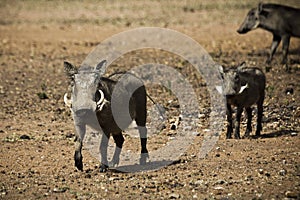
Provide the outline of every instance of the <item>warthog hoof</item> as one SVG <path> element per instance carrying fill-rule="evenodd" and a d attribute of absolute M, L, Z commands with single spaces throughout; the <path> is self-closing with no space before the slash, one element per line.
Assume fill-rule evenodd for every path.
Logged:
<path fill-rule="evenodd" d="M 259 130 L 256 131 L 256 136 L 260 136 L 261 135 Z"/>
<path fill-rule="evenodd" d="M 115 167 L 119 165 L 119 159 L 114 159 L 109 162 L 109 167 Z"/>
<path fill-rule="evenodd" d="M 101 163 L 100 168 L 100 172 L 106 172 L 108 170 L 108 166 L 104 164 Z"/>
<path fill-rule="evenodd" d="M 240 134 L 235 134 L 235 139 L 241 139 Z"/>
<path fill-rule="evenodd" d="M 145 165 L 147 160 L 148 157 L 149 159 L 149 154 L 147 153 L 141 153 L 140 161 L 140 165 Z"/>
<path fill-rule="evenodd" d="M 83 171 L 83 167 L 82 158 L 81 154 L 79 152 L 75 152 L 74 158 L 75 162 L 75 165 L 78 170 Z"/>
<path fill-rule="evenodd" d="M 250 138 L 250 132 L 252 131 L 247 129 L 245 133 L 243 138 Z"/>

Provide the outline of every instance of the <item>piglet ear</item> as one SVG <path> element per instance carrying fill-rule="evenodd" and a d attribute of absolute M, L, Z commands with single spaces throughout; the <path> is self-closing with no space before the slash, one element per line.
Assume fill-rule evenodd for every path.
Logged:
<path fill-rule="evenodd" d="M 237 67 L 238 71 L 240 71 L 248 67 L 247 66 L 247 65 L 245 61 L 244 61 Z"/>
<path fill-rule="evenodd" d="M 95 71 L 96 71 L 101 75 L 103 75 L 104 74 L 106 70 L 106 66 L 107 62 L 108 61 L 104 60 L 97 64 L 96 68 L 95 66 Z"/>
<path fill-rule="evenodd" d="M 73 75 L 77 73 L 77 68 L 73 65 L 70 63 L 66 61 L 64 61 L 64 68 L 65 72 L 67 75 L 72 77 Z"/>
<path fill-rule="evenodd" d="M 261 13 L 263 10 L 263 3 L 261 1 L 258 5 L 258 9 L 257 7 L 258 11 L 258 13 Z"/>
<path fill-rule="evenodd" d="M 223 66 L 220 65 L 218 68 L 219 71 L 222 75 L 224 73 L 224 69 Z"/>

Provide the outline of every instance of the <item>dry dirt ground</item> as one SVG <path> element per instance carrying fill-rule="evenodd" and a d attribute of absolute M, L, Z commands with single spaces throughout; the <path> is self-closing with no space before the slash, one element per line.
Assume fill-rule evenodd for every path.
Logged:
<path fill-rule="evenodd" d="M 285 72 L 285 67 L 280 64 L 281 54 L 280 47 L 266 75 L 267 79 L 266 96 L 264 104 L 264 119 L 262 136 L 258 138 L 225 140 L 225 124 L 219 140 L 205 158 L 199 159 L 198 155 L 206 132 L 209 131 L 210 99 L 201 76 L 194 71 L 189 64 L 176 55 L 156 50 L 136 51 L 122 57 L 109 66 L 109 72 L 124 70 L 145 63 L 159 63 L 168 65 L 179 71 L 191 82 L 199 100 L 200 119 L 194 131 L 198 133 L 186 152 L 171 165 L 152 171 L 132 173 L 124 173 L 113 170 L 103 173 L 99 173 L 99 161 L 85 148 L 83 152 L 84 172 L 75 169 L 73 160 L 74 140 L 74 128 L 70 113 L 63 103 L 63 95 L 67 90 L 67 81 L 63 69 L 63 61 L 67 60 L 77 65 L 103 40 L 117 33 L 139 27 L 150 26 L 170 28 L 186 34 L 201 44 L 218 63 L 228 67 L 245 61 L 266 71 L 265 61 L 272 38 L 270 34 L 259 29 L 242 36 L 235 33 L 248 9 L 256 5 L 257 1 L 198 1 L 111 1 L 0 1 L 0 100 L 0 199 L 287 199 L 291 198 L 300 199 L 300 99 L 300 40 L 293 37 L 290 47 L 289 64 L 290 72 Z M 170 118 L 177 116 L 178 103 L 169 91 L 155 86 L 146 88 L 151 96 L 167 108 Z M 166 128 L 149 139 L 150 157 L 152 150 L 160 148 L 164 143 L 180 133 L 170 130 L 168 124 Z M 138 149 L 138 139 L 125 134 L 124 151 Z M 300 7 L 299 1 L 281 1 L 293 6 Z M 243 117 L 242 135 L 245 127 L 245 121 Z M 148 118 L 149 127 L 153 119 Z"/>

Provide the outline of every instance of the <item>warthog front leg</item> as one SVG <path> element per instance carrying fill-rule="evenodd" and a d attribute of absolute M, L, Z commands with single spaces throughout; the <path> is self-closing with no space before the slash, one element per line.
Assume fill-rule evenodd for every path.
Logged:
<path fill-rule="evenodd" d="M 86 129 L 85 125 L 77 125 L 75 126 L 76 132 L 75 151 L 74 157 L 76 169 L 83 171 L 82 155 L 81 150 L 82 152 L 82 143 L 85 135 Z"/>
<path fill-rule="evenodd" d="M 257 106 L 258 111 L 257 114 L 257 123 L 256 132 L 256 136 L 260 136 L 260 133 L 262 129 L 262 122 L 263 112 L 263 108 L 264 94 L 261 99 L 258 101 Z"/>
<path fill-rule="evenodd" d="M 114 140 L 116 144 L 115 150 L 112 161 L 111 160 L 110 166 L 117 166 L 119 164 L 121 149 L 122 151 L 122 146 L 124 142 L 124 138 L 121 132 L 119 134 L 113 135 Z"/>
<path fill-rule="evenodd" d="M 230 139 L 233 131 L 233 127 L 232 116 L 232 109 L 230 105 L 228 103 L 227 106 L 227 131 L 226 138 L 229 139 Z"/>
<path fill-rule="evenodd" d="M 102 136 L 100 147 L 101 160 L 100 171 L 101 172 L 106 172 L 108 168 L 107 151 L 108 144 L 110 135 L 104 133 Z"/>
<path fill-rule="evenodd" d="M 271 47 L 270 54 L 266 62 L 268 64 L 270 64 L 276 51 L 279 44 L 281 40 L 281 37 L 277 35 L 273 34 L 273 39 Z"/>
<path fill-rule="evenodd" d="M 283 39 L 282 50 L 282 59 L 281 63 L 284 64 L 286 64 L 288 59 L 288 57 L 287 59 L 289 47 L 290 41 L 290 36 L 286 35 L 284 37 L 283 35 L 282 41 Z"/>
<path fill-rule="evenodd" d="M 252 109 L 251 107 L 247 107 L 246 109 L 247 117 L 247 126 L 245 134 L 244 138 L 245 137 L 249 137 L 251 132 L 252 132 L 252 128 L 251 124 L 252 118 Z"/>
<path fill-rule="evenodd" d="M 142 165 L 146 164 L 147 157 L 148 159 L 149 157 L 147 147 L 147 128 L 143 126 L 138 126 L 138 129 L 140 137 L 141 145 L 141 149 L 140 164 Z"/>
<path fill-rule="evenodd" d="M 240 122 L 241 116 L 243 109 L 243 107 L 237 107 L 236 119 L 235 126 L 235 139 L 240 139 Z"/>

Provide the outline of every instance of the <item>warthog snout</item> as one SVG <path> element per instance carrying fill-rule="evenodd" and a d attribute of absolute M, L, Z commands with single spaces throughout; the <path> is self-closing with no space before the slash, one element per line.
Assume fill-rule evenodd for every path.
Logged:
<path fill-rule="evenodd" d="M 78 117 L 82 117 L 86 115 L 92 114 L 93 111 L 89 109 L 79 109 L 81 110 L 77 110 L 75 113 L 76 116 Z"/>

